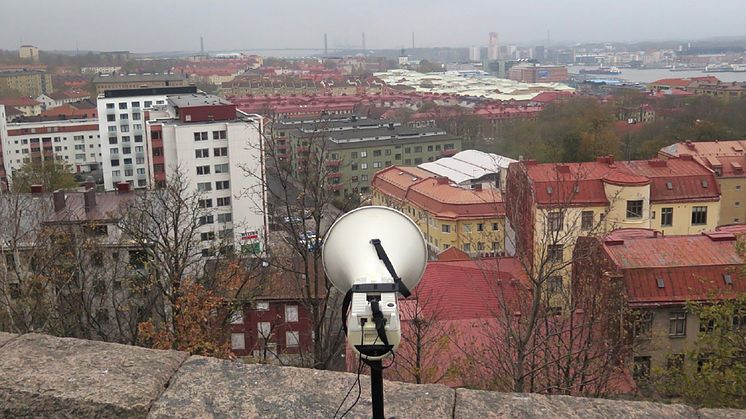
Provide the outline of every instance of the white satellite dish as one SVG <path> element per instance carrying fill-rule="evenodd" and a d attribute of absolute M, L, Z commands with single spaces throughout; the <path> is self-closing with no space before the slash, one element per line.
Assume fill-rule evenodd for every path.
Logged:
<path fill-rule="evenodd" d="M 345 294 L 342 306 L 343 328 L 350 346 L 370 368 L 373 419 L 384 418 L 383 398 L 382 359 L 392 355 L 401 342 L 401 324 L 399 316 L 397 294 L 407 297 L 422 277 L 427 263 L 427 247 L 422 233 L 416 224 L 403 213 L 387 207 L 371 206 L 356 209 L 339 218 L 328 231 L 324 241 L 322 253 L 324 267 L 327 277 L 338 290 Z"/>
<path fill-rule="evenodd" d="M 323 263 L 327 276 L 334 286 L 342 292 L 346 292 L 352 288 L 354 284 L 369 283 L 391 283 L 393 279 L 383 262 L 379 258 L 375 247 L 370 242 L 374 239 L 379 239 L 393 267 L 405 286 L 410 290 L 414 289 L 424 273 L 428 255 L 426 242 L 420 229 L 408 216 L 391 208 L 379 206 L 368 206 L 353 210 L 338 219 L 332 226 L 325 237 L 322 251 Z"/>

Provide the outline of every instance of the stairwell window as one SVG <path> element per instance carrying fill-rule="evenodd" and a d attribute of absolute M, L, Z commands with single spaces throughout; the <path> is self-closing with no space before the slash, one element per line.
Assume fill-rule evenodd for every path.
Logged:
<path fill-rule="evenodd" d="M 707 206 L 696 206 L 692 208 L 691 225 L 703 225 L 707 224 Z"/>
<path fill-rule="evenodd" d="M 643 212 L 643 200 L 634 200 L 632 201 L 627 201 L 627 205 L 626 216 L 629 219 L 637 219 L 642 218 Z"/>

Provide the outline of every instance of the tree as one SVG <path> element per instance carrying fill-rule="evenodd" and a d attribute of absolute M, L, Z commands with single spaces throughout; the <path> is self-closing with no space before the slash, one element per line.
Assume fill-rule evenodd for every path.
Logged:
<path fill-rule="evenodd" d="M 444 361 L 455 349 L 451 343 L 458 331 L 450 327 L 445 319 L 441 319 L 438 314 L 447 296 L 437 294 L 437 290 L 429 289 L 423 291 L 416 288 L 411 298 L 404 300 L 400 300 L 400 310 L 399 314 L 402 326 L 401 341 L 396 353 L 393 365 L 386 370 L 387 377 L 401 381 L 416 383 L 438 383 L 455 373 L 452 368 L 446 367 Z"/>
<path fill-rule="evenodd" d="M 573 205 L 583 177 L 582 170 L 570 179 L 557 179 L 552 184 L 553 193 L 550 203 L 534 208 L 536 190 L 529 184 L 524 165 L 517 165 L 509 171 L 507 212 L 516 237 L 515 258 L 526 277 L 504 279 L 499 276 L 503 259 L 485 260 L 484 277 L 490 290 L 489 301 L 495 301 L 491 316 L 478 324 L 479 336 L 461 347 L 470 358 L 462 373 L 468 385 L 486 389 L 503 391 L 602 396 L 613 391 L 614 380 L 623 372 L 623 362 L 628 346 L 625 339 L 617 333 L 619 326 L 617 289 L 593 275 L 570 278 L 570 266 L 593 263 L 599 258 L 592 252 L 574 245 L 578 235 L 594 236 L 605 230 L 604 217 L 595 217 L 592 223 L 583 220 L 582 212 Z"/>
<path fill-rule="evenodd" d="M 42 185 L 45 191 L 52 191 L 60 189 L 67 190 L 76 188 L 78 184 L 73 176 L 71 167 L 67 164 L 56 161 L 33 161 L 25 164 L 12 174 L 12 188 L 17 192 L 31 192 L 31 185 Z"/>
<path fill-rule="evenodd" d="M 330 159 L 330 143 L 324 134 L 327 125 L 321 116 L 319 121 L 309 124 L 306 131 L 314 133 L 300 138 L 279 135 L 272 123 L 265 124 L 262 134 L 266 176 L 249 167 L 243 168 L 246 175 L 260 178 L 268 196 L 268 218 L 273 220 L 277 231 L 267 254 L 262 256 L 265 263 L 289 276 L 288 282 L 299 294 L 298 303 L 308 311 L 310 325 L 314 338 L 311 354 L 303 354 L 303 359 L 310 359 L 310 366 L 319 369 L 339 368 L 345 338 L 341 331 L 341 297 L 326 278 L 321 259 L 321 250 L 324 234 L 341 212 L 332 203 L 344 208 L 360 196 L 340 194 L 341 184 L 334 183 L 343 161 Z M 268 121 L 276 121 L 272 115 L 266 115 Z M 289 155 L 292 149 L 298 150 L 296 155 Z M 352 188 L 358 185 L 346 185 Z"/>
<path fill-rule="evenodd" d="M 615 119 L 613 108 L 609 105 L 600 103 L 595 98 L 585 97 L 574 97 L 566 101 L 551 103 L 541 112 L 536 120 L 522 121 L 508 125 L 496 151 L 501 154 L 512 156 L 523 156 L 549 162 L 573 162 L 590 161 L 601 155 L 614 155 L 620 152 L 620 141 L 613 128 Z"/>

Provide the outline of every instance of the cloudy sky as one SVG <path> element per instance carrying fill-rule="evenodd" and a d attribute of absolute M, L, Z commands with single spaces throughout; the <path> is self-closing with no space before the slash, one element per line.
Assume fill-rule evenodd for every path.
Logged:
<path fill-rule="evenodd" d="M 206 49 L 214 51 L 237 49 L 323 47 L 323 33 L 328 33 L 330 47 L 360 46 L 362 31 L 366 33 L 368 48 L 397 48 L 411 45 L 411 32 L 416 32 L 416 46 L 454 46 L 487 45 L 487 32 L 498 31 L 501 43 L 531 44 L 544 43 L 549 30 L 552 41 L 627 41 L 675 39 L 690 40 L 716 36 L 746 36 L 743 17 L 746 10 L 745 0 L 597 0 L 459 0 L 275 0 L 271 1 L 227 0 L 128 0 L 111 1 L 90 0 L 0 0 L 0 49 L 16 49 L 21 42 L 36 45 L 43 49 L 74 50 L 77 41 L 80 50 L 129 50 L 138 52 L 198 50 L 200 35 L 204 36 Z"/>

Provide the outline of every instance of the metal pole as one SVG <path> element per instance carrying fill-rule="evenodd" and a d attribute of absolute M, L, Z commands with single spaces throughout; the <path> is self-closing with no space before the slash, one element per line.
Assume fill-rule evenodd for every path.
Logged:
<path fill-rule="evenodd" d="M 372 407 L 373 419 L 384 419 L 384 395 L 383 390 L 382 361 L 378 360 L 379 361 L 365 361 L 369 366 L 371 370 L 370 379 L 371 377 L 371 391 Z"/>

